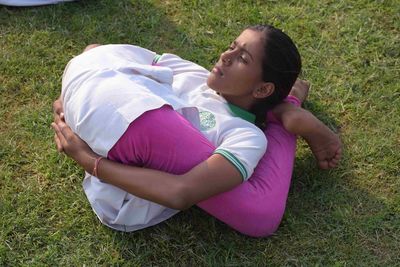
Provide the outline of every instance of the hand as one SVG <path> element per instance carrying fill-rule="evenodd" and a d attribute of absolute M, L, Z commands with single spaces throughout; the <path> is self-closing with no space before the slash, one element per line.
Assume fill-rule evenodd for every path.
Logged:
<path fill-rule="evenodd" d="M 94 159 L 98 158 L 99 156 L 98 154 L 94 153 L 92 149 L 77 135 L 73 132 L 71 128 L 64 122 L 60 121 L 59 123 L 52 123 L 51 125 L 55 132 L 55 141 L 58 147 L 67 155 L 73 159 L 87 171 L 90 172 L 93 170 Z"/>
<path fill-rule="evenodd" d="M 303 137 L 309 145 L 311 150 L 315 157 L 317 161 L 318 165 L 321 169 L 329 169 L 337 167 L 339 163 L 342 156 L 342 144 L 340 139 L 338 135 L 333 132 L 326 126 L 321 122 L 319 122 L 319 127 L 315 127 L 315 130 L 311 133 L 304 136 Z"/>
<path fill-rule="evenodd" d="M 54 122 L 57 123 L 61 121 L 65 122 L 64 116 L 63 103 L 61 99 L 61 97 L 53 102 L 53 108 Z"/>
<path fill-rule="evenodd" d="M 57 124 L 61 122 L 65 122 L 65 120 L 63 111 L 63 104 L 61 98 L 59 98 L 53 102 L 53 111 L 54 123 Z M 57 151 L 62 152 L 63 152 L 63 149 L 58 137 L 57 138 L 57 134 L 55 134 L 54 137 L 54 139 L 56 143 Z"/>

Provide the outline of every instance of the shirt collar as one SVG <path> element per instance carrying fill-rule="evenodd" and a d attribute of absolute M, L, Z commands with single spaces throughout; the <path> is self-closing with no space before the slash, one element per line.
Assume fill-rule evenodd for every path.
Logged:
<path fill-rule="evenodd" d="M 237 106 L 230 103 L 228 103 L 228 105 L 231 110 L 234 114 L 234 115 L 243 119 L 253 124 L 255 123 L 256 116 L 254 114 L 247 111 Z"/>

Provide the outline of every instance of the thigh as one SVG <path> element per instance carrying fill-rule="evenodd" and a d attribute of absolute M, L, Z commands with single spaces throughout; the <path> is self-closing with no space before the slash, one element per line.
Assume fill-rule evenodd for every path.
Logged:
<path fill-rule="evenodd" d="M 109 152 L 108 157 L 112 160 L 118 161 L 127 164 L 165 171 L 171 173 L 178 174 L 185 173 L 195 166 L 209 157 L 213 152 L 215 148 L 206 138 L 181 115 L 169 106 L 164 106 L 159 109 L 148 111 L 143 114 L 137 119 L 129 125 L 128 129 Z"/>

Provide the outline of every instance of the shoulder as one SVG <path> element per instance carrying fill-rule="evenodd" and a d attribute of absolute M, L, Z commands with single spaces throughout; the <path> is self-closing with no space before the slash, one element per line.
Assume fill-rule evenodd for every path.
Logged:
<path fill-rule="evenodd" d="M 247 144 L 258 144 L 262 147 L 267 141 L 266 136 L 263 131 L 253 124 L 241 118 L 232 116 L 220 116 L 219 120 L 219 124 L 218 126 L 221 133 L 227 135 L 231 136 L 235 136 L 237 140 L 247 140 Z"/>

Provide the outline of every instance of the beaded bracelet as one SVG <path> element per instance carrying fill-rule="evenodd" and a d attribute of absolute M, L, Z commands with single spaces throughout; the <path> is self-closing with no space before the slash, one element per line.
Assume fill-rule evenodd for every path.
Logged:
<path fill-rule="evenodd" d="M 94 177 L 95 175 L 97 178 L 97 173 L 99 162 L 103 159 L 105 158 L 103 157 L 99 156 L 101 157 L 96 158 L 93 171 L 92 173 Z"/>

